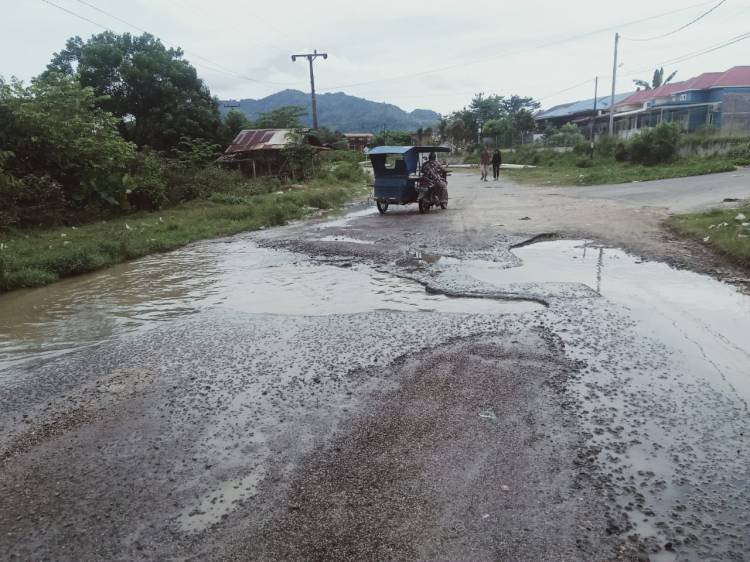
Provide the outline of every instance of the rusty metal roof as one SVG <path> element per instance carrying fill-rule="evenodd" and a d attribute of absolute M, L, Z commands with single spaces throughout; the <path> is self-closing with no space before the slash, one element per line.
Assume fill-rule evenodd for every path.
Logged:
<path fill-rule="evenodd" d="M 223 154 L 229 154 L 259 150 L 279 150 L 291 143 L 290 135 L 294 131 L 291 129 L 257 129 L 253 130 L 244 130 L 240 131 Z"/>

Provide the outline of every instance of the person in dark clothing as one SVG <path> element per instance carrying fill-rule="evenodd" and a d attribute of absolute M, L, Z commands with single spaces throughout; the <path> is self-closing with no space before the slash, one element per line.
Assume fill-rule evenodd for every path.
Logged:
<path fill-rule="evenodd" d="M 492 155 L 492 162 L 493 176 L 494 180 L 499 180 L 499 173 L 502 162 L 502 158 L 499 149 L 495 149 Z"/>

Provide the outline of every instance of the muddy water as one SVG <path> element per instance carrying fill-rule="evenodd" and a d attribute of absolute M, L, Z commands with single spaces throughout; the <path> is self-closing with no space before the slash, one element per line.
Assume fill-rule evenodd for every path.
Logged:
<path fill-rule="evenodd" d="M 465 273 L 479 280 L 496 286 L 553 283 L 584 284 L 609 301 L 625 307 L 636 321 L 642 334 L 652 336 L 672 348 L 696 358 L 706 369 L 706 375 L 728 388 L 730 392 L 750 404 L 750 298 L 729 285 L 699 274 L 675 269 L 663 263 L 643 262 L 621 250 L 594 246 L 582 241 L 552 241 L 533 244 L 513 251 L 524 263 L 519 267 L 500 269 L 496 263 L 487 261 L 464 261 L 462 268 Z"/>
<path fill-rule="evenodd" d="M 523 261 L 519 268 L 482 260 L 457 262 L 438 260 L 444 277 L 456 280 L 455 269 L 495 290 L 517 294 L 526 288 L 535 295 L 545 294 L 550 306 L 544 322 L 565 341 L 566 354 L 583 362 L 581 378 L 569 385 L 581 408 L 579 414 L 598 464 L 612 480 L 603 490 L 612 496 L 622 518 L 615 518 L 615 527 L 634 539 L 646 541 L 651 561 L 743 559 L 750 550 L 750 442 L 748 438 L 750 390 L 750 298 L 729 285 L 695 273 L 677 270 L 661 263 L 644 262 L 617 249 L 597 247 L 580 240 L 536 243 L 513 251 Z"/>
<path fill-rule="evenodd" d="M 520 313 L 540 309 L 537 303 L 495 301 L 486 299 L 454 298 L 428 294 L 420 284 L 359 265 L 345 264 L 333 265 L 315 262 L 299 254 L 260 248 L 245 237 L 197 244 L 172 253 L 144 258 L 93 274 L 70 279 L 41 289 L 14 292 L 0 297 L 0 379 L 4 370 L 25 360 L 51 357 L 110 339 L 126 332 L 145 329 L 160 322 L 173 320 L 216 307 L 245 312 L 312 316 L 359 313 L 380 309 L 407 311 L 434 311 L 454 313 Z"/>

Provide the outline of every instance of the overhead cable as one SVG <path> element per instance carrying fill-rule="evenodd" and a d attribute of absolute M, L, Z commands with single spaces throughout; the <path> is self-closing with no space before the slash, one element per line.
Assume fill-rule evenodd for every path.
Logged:
<path fill-rule="evenodd" d="M 196 53 L 185 49 L 181 49 L 187 54 L 204 62 L 199 64 L 205 68 L 221 73 L 252 82 L 260 84 L 279 86 L 284 86 L 297 85 L 297 83 L 284 83 L 258 80 L 227 69 L 219 64 Z M 76 12 L 49 0 L 43 0 L 41 1 L 71 15 L 108 31 L 112 31 L 110 27 L 91 19 Z M 143 33 L 151 33 L 98 7 L 84 0 L 77 0 L 78 2 L 133 28 Z"/>
<path fill-rule="evenodd" d="M 638 41 L 638 42 L 655 40 L 667 37 L 675 34 L 683 30 L 696 23 L 710 14 L 727 1 L 725 0 L 721 0 L 707 11 L 680 27 L 669 32 L 655 36 L 643 38 L 633 38 L 620 35 L 620 38 L 631 41 Z"/>

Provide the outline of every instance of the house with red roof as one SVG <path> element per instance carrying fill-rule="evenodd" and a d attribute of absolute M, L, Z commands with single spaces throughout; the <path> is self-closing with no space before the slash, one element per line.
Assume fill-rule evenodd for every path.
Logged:
<path fill-rule="evenodd" d="M 667 84 L 655 89 L 638 91 L 615 104 L 615 132 L 621 136 L 628 137 L 638 133 L 641 129 L 655 126 L 663 122 L 678 123 L 686 132 L 705 127 L 718 129 L 727 134 L 750 134 L 750 66 L 736 66 L 724 72 L 708 72 L 684 81 Z"/>

